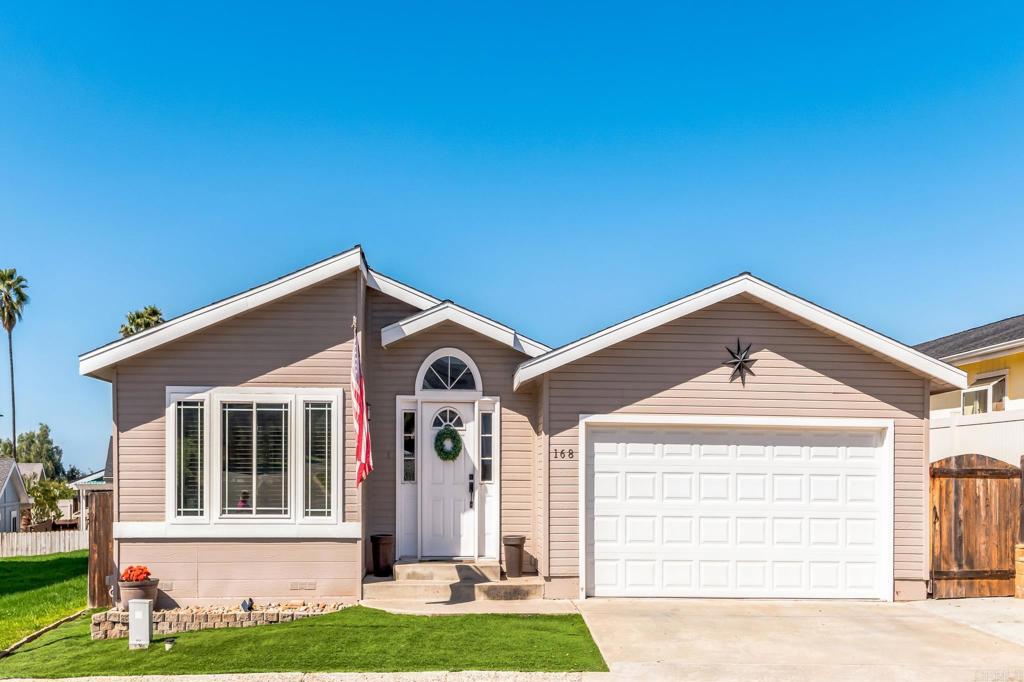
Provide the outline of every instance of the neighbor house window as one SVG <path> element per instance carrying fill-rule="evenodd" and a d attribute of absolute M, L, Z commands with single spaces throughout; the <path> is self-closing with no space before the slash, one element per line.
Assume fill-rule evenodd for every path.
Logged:
<path fill-rule="evenodd" d="M 415 460 L 416 444 L 416 413 L 413 411 L 404 411 L 402 414 L 402 446 L 403 482 L 415 482 L 416 478 L 415 472 L 416 468 Z"/>
<path fill-rule="evenodd" d="M 257 403 L 227 402 L 222 405 L 222 514 L 226 516 L 283 516 L 289 513 L 289 428 L 289 407 L 287 403 Z"/>
<path fill-rule="evenodd" d="M 481 412 L 480 435 L 480 446 L 481 482 L 488 482 L 492 480 L 493 474 L 493 413 L 489 412 Z"/>
<path fill-rule="evenodd" d="M 206 462 L 204 448 L 204 402 L 187 400 L 177 402 L 175 406 L 176 416 L 175 451 L 175 469 L 176 475 L 175 508 L 177 517 L 198 517 L 203 515 L 205 509 L 204 478 Z"/>
<path fill-rule="evenodd" d="M 962 414 L 967 415 L 980 414 L 992 411 L 999 411 L 1004 409 L 1006 390 L 1006 375 L 991 376 L 977 379 L 962 394 Z"/>
<path fill-rule="evenodd" d="M 332 465 L 333 461 L 332 442 L 332 402 L 305 402 L 304 407 L 304 476 L 305 486 L 304 499 L 305 517 L 329 517 L 332 513 Z"/>

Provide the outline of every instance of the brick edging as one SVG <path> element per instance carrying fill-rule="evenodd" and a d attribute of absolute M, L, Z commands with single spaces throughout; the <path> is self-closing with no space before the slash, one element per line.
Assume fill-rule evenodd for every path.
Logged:
<path fill-rule="evenodd" d="M 18 648 L 32 641 L 61 625 L 77 618 L 86 613 L 90 609 L 86 608 L 68 616 L 62 618 L 38 630 L 16 642 L 9 647 L 0 651 L 0 659 L 10 655 Z"/>
<path fill-rule="evenodd" d="M 294 621 L 308 617 L 332 613 L 346 608 L 352 604 L 340 603 L 336 604 L 319 604 L 290 607 L 286 606 L 256 607 L 254 611 L 244 612 L 238 609 L 212 608 L 190 608 L 155 611 L 153 615 L 154 635 L 168 635 L 183 632 L 234 627 L 249 627 Z M 96 640 L 121 638 L 128 636 L 128 611 L 112 609 L 92 615 L 91 624 L 91 639 Z"/>

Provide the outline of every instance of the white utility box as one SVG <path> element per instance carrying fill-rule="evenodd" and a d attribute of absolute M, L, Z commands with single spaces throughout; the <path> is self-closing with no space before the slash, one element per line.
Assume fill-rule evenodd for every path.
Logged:
<path fill-rule="evenodd" d="M 153 617 L 153 602 L 147 599 L 129 600 L 129 649 L 145 649 L 149 647 L 152 639 Z"/>

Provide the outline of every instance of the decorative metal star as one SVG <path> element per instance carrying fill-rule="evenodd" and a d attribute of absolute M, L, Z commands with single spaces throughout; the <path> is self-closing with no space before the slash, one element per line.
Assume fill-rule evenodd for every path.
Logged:
<path fill-rule="evenodd" d="M 737 339 L 735 350 L 725 347 L 733 358 L 721 364 L 732 367 L 732 372 L 730 378 L 730 383 L 739 377 L 744 387 L 747 373 L 754 376 L 751 366 L 756 360 L 750 357 L 750 350 L 752 344 L 748 344 L 745 348 L 741 348 L 740 340 Z"/>

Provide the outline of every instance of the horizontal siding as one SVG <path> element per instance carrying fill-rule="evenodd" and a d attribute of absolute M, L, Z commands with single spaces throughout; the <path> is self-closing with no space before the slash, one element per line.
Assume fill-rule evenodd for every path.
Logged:
<path fill-rule="evenodd" d="M 345 389 L 347 410 L 352 339 L 351 320 L 356 311 L 357 274 L 350 274 L 338 277 L 118 364 L 116 382 L 117 475 L 118 479 L 117 519 L 121 521 L 163 521 L 165 514 L 165 390 L 166 386 L 329 387 Z M 350 419 L 343 415 L 345 430 L 345 521 L 359 520 L 359 502 L 354 483 L 354 437 Z"/>
<path fill-rule="evenodd" d="M 924 512 L 928 486 L 925 473 L 926 431 L 926 380 L 885 360 L 746 297 L 738 296 L 576 361 L 548 374 L 551 448 L 578 448 L 578 423 L 580 414 L 629 413 L 782 416 L 867 417 L 895 419 L 895 529 L 894 566 L 896 579 L 925 579 L 927 539 Z M 551 576 L 578 575 L 578 464 L 573 461 L 550 461 L 550 532 Z M 752 345 L 755 375 L 745 386 L 729 380 L 730 369 L 721 364 L 728 356 L 725 346 L 734 346 L 737 338 Z"/>
<path fill-rule="evenodd" d="M 132 564 L 145 564 L 160 582 L 162 606 L 175 602 L 184 605 L 225 601 L 234 603 L 251 596 L 260 603 L 300 600 L 349 601 L 357 598 L 362 571 L 358 558 L 358 541 L 232 541 L 226 540 L 191 542 L 167 541 L 122 541 L 118 542 L 118 571 Z M 296 580 L 306 584 L 296 589 Z M 310 582 L 315 584 L 314 589 L 307 589 Z"/>
<path fill-rule="evenodd" d="M 411 307 L 371 289 L 368 293 L 367 393 L 370 409 L 375 471 L 366 481 L 367 532 L 395 533 L 395 440 L 395 396 L 415 394 L 415 381 L 419 368 L 428 355 L 442 347 L 455 347 L 468 354 L 477 365 L 482 375 L 484 395 L 501 399 L 501 513 L 500 532 L 520 534 L 527 536 L 526 550 L 530 557 L 536 557 L 534 522 L 534 451 L 536 410 L 533 390 L 529 388 L 516 392 L 512 392 L 512 380 L 515 369 L 527 357 L 504 345 L 452 323 L 445 323 L 402 340 L 385 349 L 379 346 L 380 329 L 415 312 Z"/>

